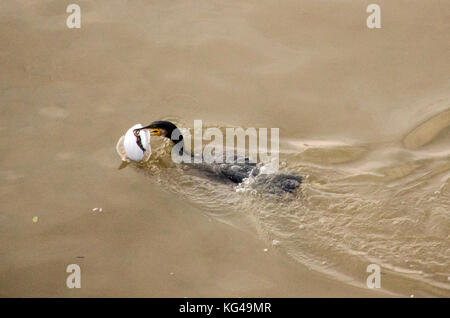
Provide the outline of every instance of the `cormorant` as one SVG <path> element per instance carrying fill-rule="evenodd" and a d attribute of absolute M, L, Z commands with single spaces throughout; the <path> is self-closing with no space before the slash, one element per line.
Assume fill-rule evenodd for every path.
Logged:
<path fill-rule="evenodd" d="M 283 174 L 259 174 L 259 169 L 256 164 L 251 162 L 246 157 L 243 163 L 237 162 L 237 157 L 234 157 L 234 163 L 192 163 L 191 165 L 207 171 L 221 178 L 229 180 L 234 183 L 240 183 L 250 176 L 255 176 L 256 185 L 263 185 L 270 192 L 275 193 L 281 190 L 291 193 L 301 185 L 302 177 L 293 175 Z M 140 149 L 145 152 L 145 148 L 142 144 L 139 132 L 141 130 L 150 129 L 150 136 L 159 136 L 167 138 L 172 141 L 179 151 L 179 155 L 187 155 L 194 159 L 194 155 L 186 152 L 184 148 L 184 141 L 183 136 L 174 123 L 167 121 L 155 121 L 144 127 L 136 129 L 133 132 L 136 138 L 136 142 Z"/>

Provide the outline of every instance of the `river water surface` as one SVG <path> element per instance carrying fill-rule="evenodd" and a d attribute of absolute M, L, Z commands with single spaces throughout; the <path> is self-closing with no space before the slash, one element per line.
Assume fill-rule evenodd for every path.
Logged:
<path fill-rule="evenodd" d="M 367 1 L 118 1 L 77 1 L 82 9 L 82 29 L 67 30 L 65 6 L 61 1 L 22 1 L 3 1 L 0 5 L 0 210 L 3 294 L 15 284 L 8 279 L 16 270 L 52 264 L 57 249 L 75 248 L 92 234 L 69 241 L 70 221 L 90 226 L 85 214 L 98 205 L 118 213 L 110 229 L 120 233 L 125 211 L 183 211 L 186 205 L 195 206 L 200 213 L 234 227 L 251 229 L 264 242 L 276 242 L 276 249 L 303 265 L 349 284 L 365 286 L 367 264 L 376 263 L 382 267 L 384 289 L 398 294 L 450 295 L 450 5 L 448 1 L 378 1 L 382 9 L 382 28 L 372 30 L 365 27 Z M 131 125 L 169 118 L 181 127 L 192 128 L 195 119 L 202 119 L 206 127 L 280 128 L 280 171 L 304 176 L 304 183 L 297 193 L 276 197 L 255 186 L 251 180 L 236 186 L 205 178 L 170 161 L 168 143 L 152 137 L 154 154 L 146 165 L 131 165 L 118 171 L 120 160 L 115 151 L 116 141 Z M 120 234 L 114 238 L 118 253 L 128 256 L 130 237 L 119 239 Z M 52 226 L 37 233 L 29 222 L 35 215 Z M 33 248 L 30 232 L 48 242 Z M 175 198 L 169 210 L 165 195 Z M 68 244 L 56 248 L 58 238 Z M 121 266 L 112 268 L 120 276 Z"/>

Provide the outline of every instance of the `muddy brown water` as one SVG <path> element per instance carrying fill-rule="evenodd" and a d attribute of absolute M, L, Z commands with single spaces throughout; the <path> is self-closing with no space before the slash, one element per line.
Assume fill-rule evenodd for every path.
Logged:
<path fill-rule="evenodd" d="M 65 5 L 59 1 L 5 1 L 0 4 L 0 154 L 0 291 L 2 296 L 17 295 L 52 295 L 52 284 L 38 285 L 40 269 L 52 277 L 52 271 L 78 256 L 96 273 L 97 286 L 107 286 L 114 276 L 125 290 L 135 290 L 137 295 L 170 295 L 184 286 L 199 284 L 186 279 L 169 288 L 138 285 L 147 270 L 156 273 L 170 264 L 155 260 L 145 269 L 136 260 L 152 259 L 152 250 L 161 252 L 165 261 L 179 262 L 182 241 L 177 235 L 177 218 L 195 228 L 202 219 L 186 220 L 185 209 L 242 231 L 263 244 L 279 241 L 277 252 L 332 279 L 357 286 L 365 286 L 366 266 L 372 263 L 382 266 L 384 289 L 401 295 L 450 296 L 450 4 L 437 1 L 378 1 L 382 9 L 382 29 L 369 30 L 365 25 L 367 3 L 288 1 L 281 4 L 270 1 L 174 1 L 168 2 L 124 1 L 77 1 L 82 9 L 82 29 L 70 30 L 65 27 Z M 154 139 L 154 153 L 148 165 L 117 169 L 121 162 L 114 149 L 118 138 L 135 123 L 144 123 L 167 118 L 181 126 L 191 128 L 195 119 L 201 119 L 209 127 L 280 127 L 280 150 L 281 170 L 306 177 L 300 192 L 280 199 L 254 189 L 250 181 L 236 187 L 206 179 L 171 163 L 167 158 L 168 144 Z M 188 250 L 206 265 L 210 260 L 205 250 L 194 248 Z M 224 242 L 216 236 L 209 249 L 219 249 L 239 243 Z M 106 288 L 91 286 L 86 295 L 109 295 Z M 240 284 L 231 284 L 226 291 L 239 295 L 249 295 L 232 289 Z M 185 229 L 181 232 L 197 242 L 199 237 Z M 193 262 L 185 266 L 201 273 L 202 269 Z M 158 223 L 150 223 L 150 215 L 158 215 Z M 92 212 L 93 207 L 103 207 L 103 214 Z M 107 265 L 115 254 L 121 259 Z M 269 284 L 260 281 L 255 290 Z M 64 281 L 65 273 L 57 274 Z M 145 235 L 152 232 L 151 241 Z"/>

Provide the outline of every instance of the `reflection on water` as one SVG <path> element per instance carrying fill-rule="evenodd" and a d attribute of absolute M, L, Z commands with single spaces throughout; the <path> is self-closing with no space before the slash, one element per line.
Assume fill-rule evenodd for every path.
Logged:
<path fill-rule="evenodd" d="M 280 248 L 293 257 L 314 268 L 339 275 L 350 282 L 354 281 L 359 269 L 365 264 L 376 263 L 381 265 L 384 271 L 423 284 L 422 288 L 437 288 L 445 293 L 450 290 L 449 280 L 450 274 L 449 258 L 450 248 L 450 166 L 449 111 L 446 110 L 420 125 L 404 138 L 403 143 L 408 146 L 385 144 L 372 145 L 346 144 L 330 141 L 309 141 L 281 140 L 281 171 L 305 176 L 301 190 L 294 194 L 274 195 L 264 191 L 264 187 L 250 178 L 238 186 L 212 178 L 207 178 L 195 169 L 173 164 L 170 159 L 170 141 L 153 140 L 157 145 L 150 161 L 145 164 L 136 166 L 141 171 L 149 174 L 151 181 L 162 184 L 172 192 L 200 205 L 207 213 L 222 219 L 228 218 L 223 212 L 244 215 L 251 219 L 263 237 L 280 241 Z"/>

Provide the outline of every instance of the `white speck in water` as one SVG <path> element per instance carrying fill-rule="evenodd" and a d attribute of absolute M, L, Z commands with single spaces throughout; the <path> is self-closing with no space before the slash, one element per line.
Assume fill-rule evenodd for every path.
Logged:
<path fill-rule="evenodd" d="M 99 209 L 97 208 L 93 208 L 92 211 L 95 212 Z"/>
<path fill-rule="evenodd" d="M 99 208 L 99 212 L 102 212 L 104 210 L 101 208 Z"/>
<path fill-rule="evenodd" d="M 279 241 L 275 239 L 272 241 L 272 245 L 276 246 L 280 244 L 280 241 Z"/>
<path fill-rule="evenodd" d="M 412 294 L 409 296 L 412 298 L 414 298 L 414 295 Z"/>
<path fill-rule="evenodd" d="M 266 248 L 265 247 L 263 251 L 266 252 L 269 250 Z"/>

